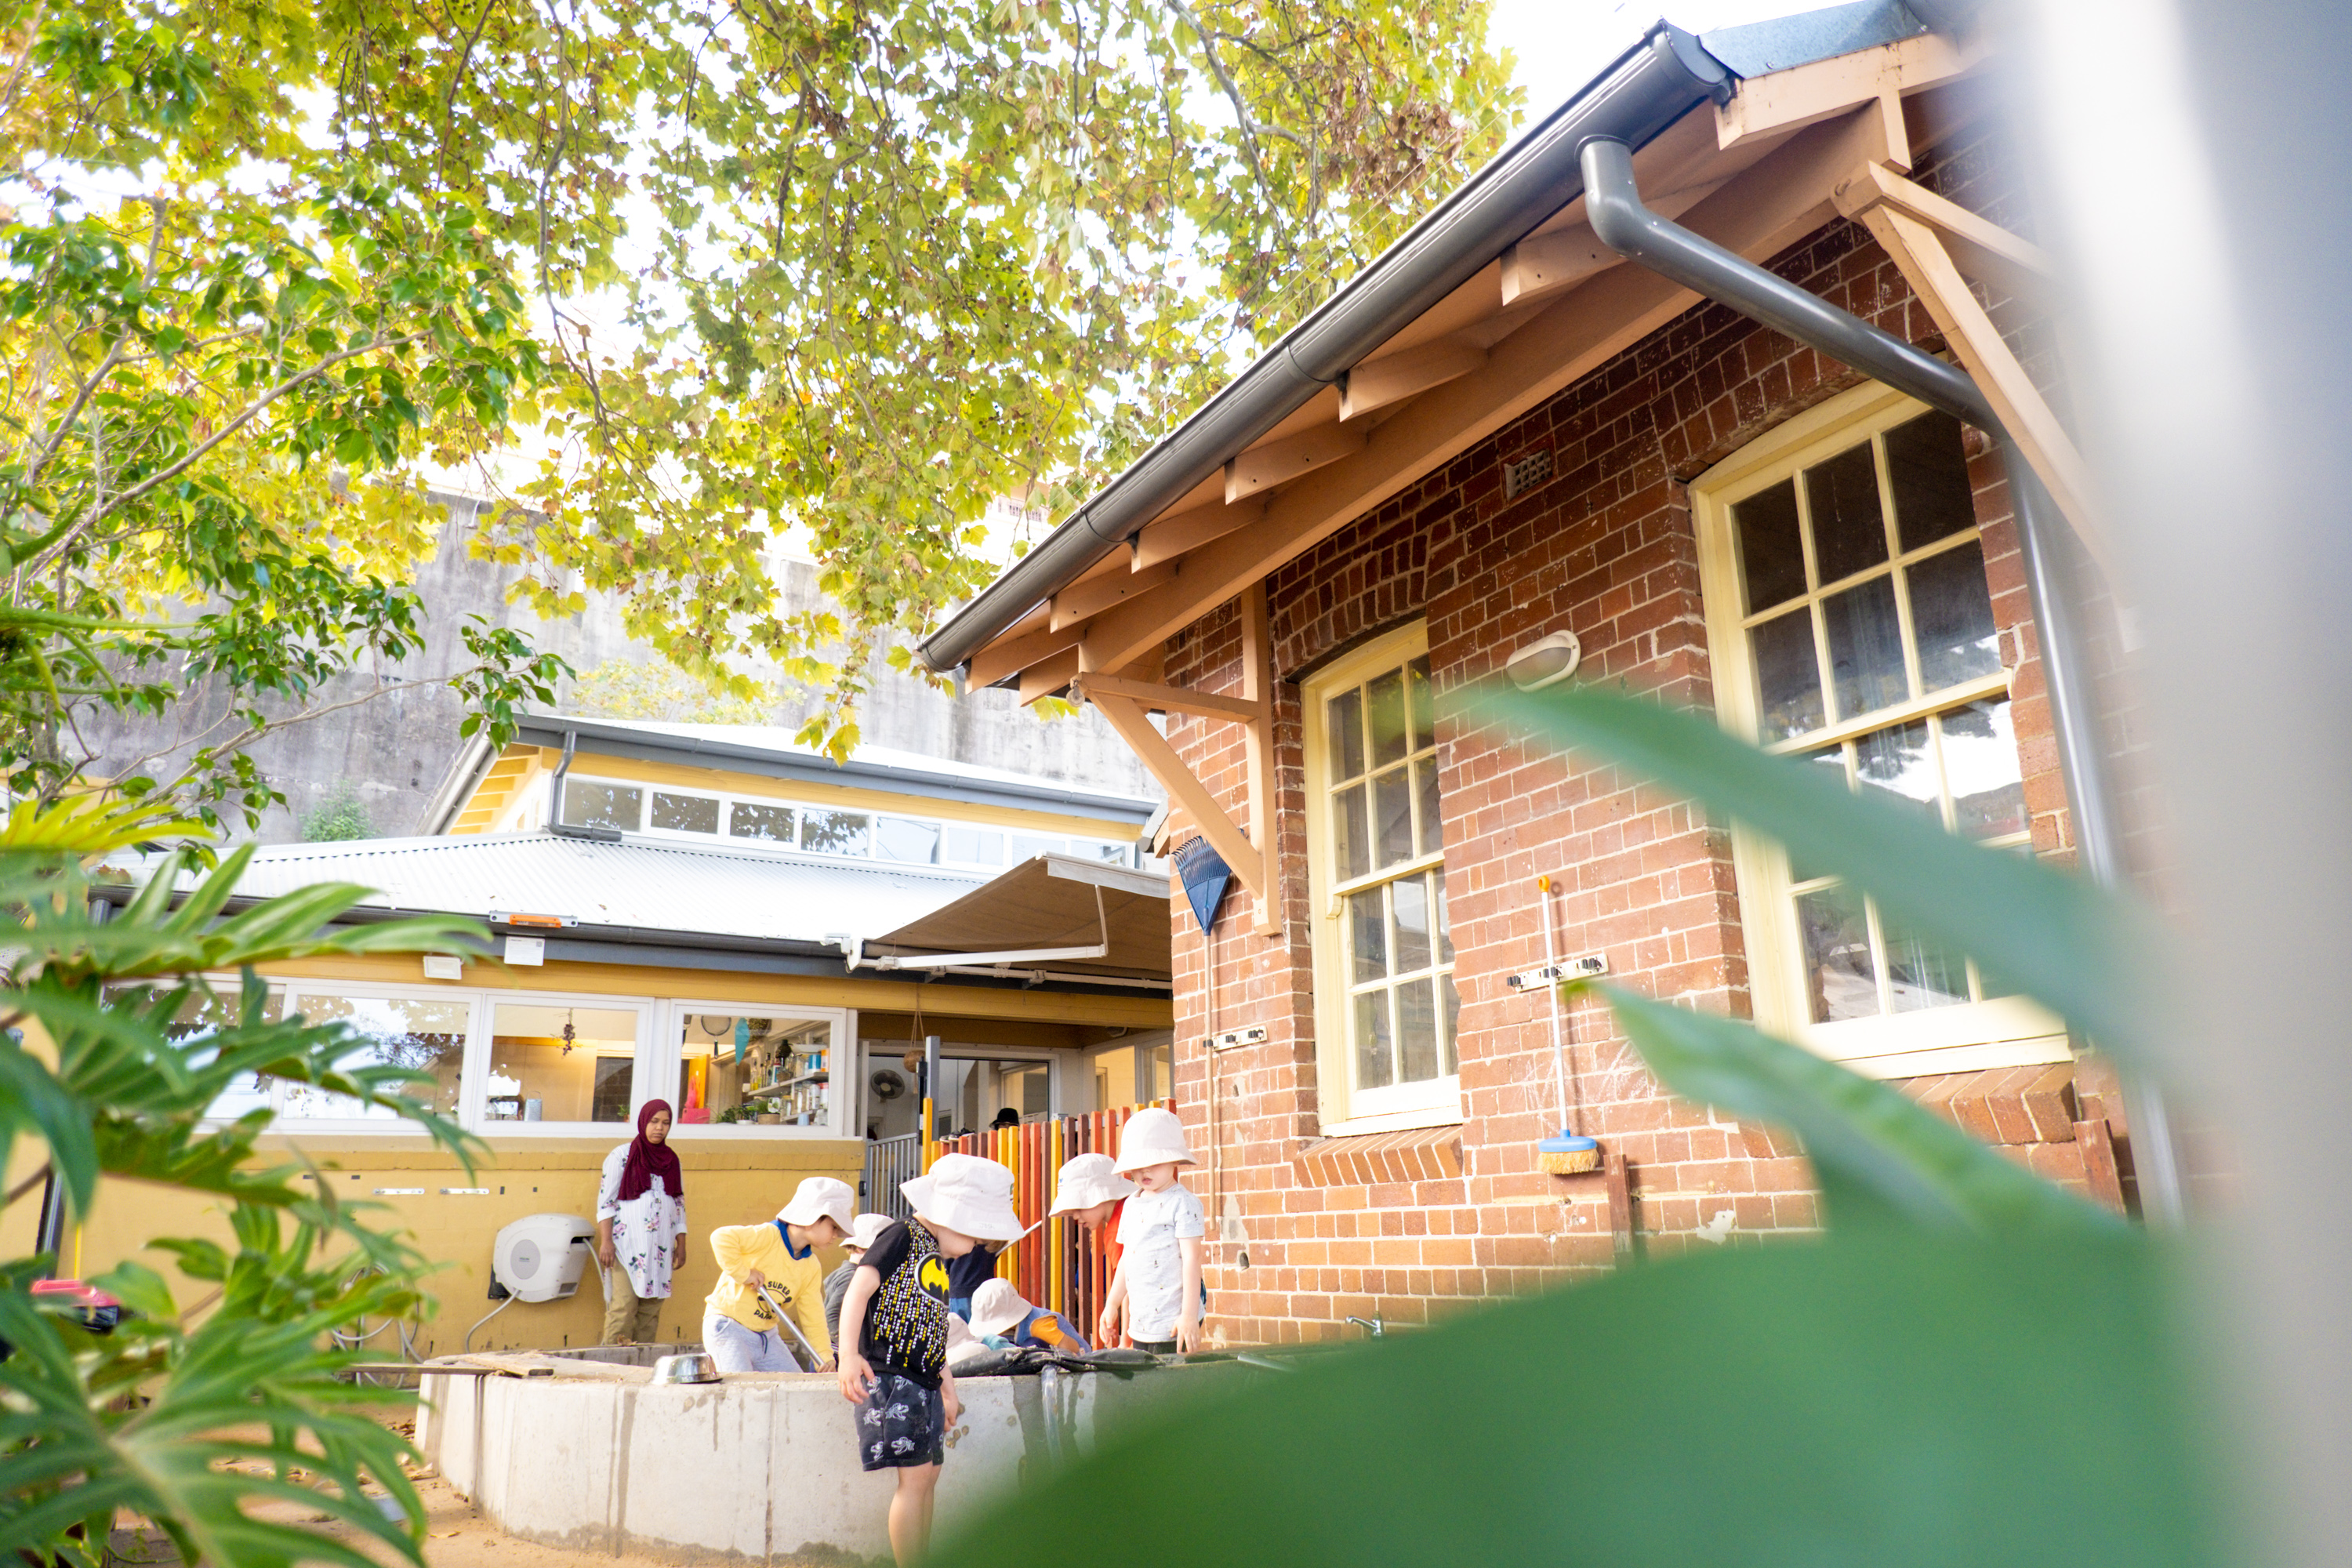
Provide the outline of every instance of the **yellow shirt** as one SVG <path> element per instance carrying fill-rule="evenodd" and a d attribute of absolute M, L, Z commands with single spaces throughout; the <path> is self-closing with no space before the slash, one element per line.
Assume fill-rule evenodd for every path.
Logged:
<path fill-rule="evenodd" d="M 719 1228 L 712 1230 L 709 1240 L 721 1275 L 705 1304 L 755 1332 L 776 1331 L 777 1325 L 765 1300 L 746 1282 L 750 1272 L 757 1268 L 766 1279 L 768 1293 L 790 1314 L 810 1343 L 823 1355 L 832 1355 L 831 1340 L 825 1324 L 822 1297 L 823 1268 L 812 1246 L 805 1257 L 795 1258 L 788 1251 L 781 1221 Z"/>

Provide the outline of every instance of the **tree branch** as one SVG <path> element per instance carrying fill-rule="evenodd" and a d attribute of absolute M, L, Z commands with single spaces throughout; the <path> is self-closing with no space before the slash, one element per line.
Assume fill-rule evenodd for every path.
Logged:
<path fill-rule="evenodd" d="M 31 567 L 35 575 L 69 549 L 79 537 L 108 513 L 115 511 L 180 476 L 272 405 L 302 385 L 323 375 L 341 363 L 376 352 L 401 348 L 425 338 L 422 331 L 353 347 L 332 354 L 269 388 L 181 459 L 103 503 L 96 502 L 74 530 L 52 546 Z"/>

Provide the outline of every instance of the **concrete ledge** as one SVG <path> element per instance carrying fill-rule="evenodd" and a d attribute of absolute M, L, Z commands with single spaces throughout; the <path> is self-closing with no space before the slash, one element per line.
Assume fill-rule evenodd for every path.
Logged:
<path fill-rule="evenodd" d="M 828 1567 L 887 1559 L 887 1510 L 894 1477 L 859 1469 L 851 1408 L 832 1378 L 804 1374 L 731 1376 L 714 1385 L 655 1385 L 616 1366 L 597 1376 L 465 1376 L 425 1371 L 417 1446 L 445 1479 L 510 1534 L 573 1551 L 657 1552 L 677 1563 L 751 1561 Z M 1102 1434 L 1177 1401 L 1238 1386 L 1244 1379 L 1272 1375 L 1233 1362 L 1218 1362 L 1118 1375 L 1047 1371 L 1034 1376 L 973 1378 L 958 1383 L 965 1413 L 950 1436 L 936 1508 L 941 1532 L 1005 1500 L 1064 1459 L 1091 1450 Z"/>

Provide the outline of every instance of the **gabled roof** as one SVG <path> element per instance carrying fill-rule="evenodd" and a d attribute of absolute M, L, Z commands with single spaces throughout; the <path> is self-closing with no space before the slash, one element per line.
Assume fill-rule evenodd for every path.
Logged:
<path fill-rule="evenodd" d="M 254 857 L 238 888 L 240 898 L 266 898 L 324 882 L 346 881 L 378 889 L 359 907 L 385 914 L 436 912 L 469 916 L 503 927 L 515 915 L 553 917 L 567 923 L 545 935 L 679 942 L 699 937 L 832 948 L 829 938 L 885 932 L 959 899 L 989 880 L 989 873 L 719 847 L 599 841 L 533 832 L 510 835 L 383 839 L 263 847 Z"/>
<path fill-rule="evenodd" d="M 860 746 L 845 763 L 797 742 L 784 727 L 662 722 L 533 713 L 522 718 L 518 739 L 524 743 L 560 749 L 567 733 L 579 737 L 581 752 L 671 762 L 831 785 L 855 785 L 924 798 L 999 805 L 1103 820 L 1112 837 L 1141 826 L 1160 807 L 1156 800 L 1071 784 L 1019 773 L 876 746 Z"/>
<path fill-rule="evenodd" d="M 1875 159 L 1907 164 L 1914 142 L 1934 141 L 1968 111 L 1941 90 L 1973 68 L 1977 53 L 1922 23 L 1948 27 L 1969 17 L 1973 0 L 1864 0 L 1698 37 L 1662 22 L 1566 103 L 1546 116 L 1016 563 L 920 647 L 931 669 L 965 668 L 975 685 L 1017 684 L 1024 701 L 1066 690 L 1078 676 L 1145 675 L 1164 638 L 1527 413 L 1688 309 L 1698 296 L 1624 261 L 1600 243 L 1584 219 L 1580 149 L 1596 136 L 1627 142 L 1648 205 L 1750 260 L 1767 257 L 1835 217 L 1837 184 Z"/>

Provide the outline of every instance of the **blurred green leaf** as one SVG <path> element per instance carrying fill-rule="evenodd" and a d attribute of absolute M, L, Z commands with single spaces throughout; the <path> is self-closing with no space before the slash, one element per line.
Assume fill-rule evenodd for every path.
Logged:
<path fill-rule="evenodd" d="M 1855 1222 L 1902 1223 L 1990 1234 L 2122 1232 L 2123 1221 L 2025 1171 L 1896 1090 L 1736 1020 L 1646 1000 L 1617 986 L 1589 986 L 1605 997 L 1646 1064 L 1670 1089 L 1688 1100 L 1791 1130 L 1801 1137 L 1828 1204 L 1830 1223 L 1842 1228 Z"/>
<path fill-rule="evenodd" d="M 1720 819 L 1737 819 L 1784 844 L 1796 861 L 1867 889 L 1903 927 L 1977 960 L 1995 990 L 2021 992 L 2048 1005 L 2105 1047 L 2121 1053 L 2144 1049 L 2168 1004 L 2163 934 L 2141 909 L 2081 879 L 2013 854 L 1981 848 L 1891 803 L 1847 792 L 1802 762 L 1771 756 L 1731 736 L 1710 720 L 1653 701 L 1589 688 L 1564 686 L 1530 693 L 1490 687 L 1465 705 L 1468 718 L 1500 720 L 1559 745 L 1578 747 L 1699 802 Z"/>
<path fill-rule="evenodd" d="M 2167 1258 L 2134 1237 L 1971 1239 L 1912 1231 L 1711 1254 L 1633 1270 L 1579 1289 L 1470 1312 L 1436 1328 L 1305 1363 L 1295 1374 L 1253 1373 L 1244 1392 L 1175 1399 L 1082 1460 L 940 1545 L 935 1559 L 962 1568 L 1466 1568 L 1473 1564 L 1591 1563 L 1613 1568 L 1972 1568 L 2064 1562 L 2165 1568 L 2224 1561 L 2203 1453 L 2209 1430 L 2189 1399 L 2169 1324 Z"/>

